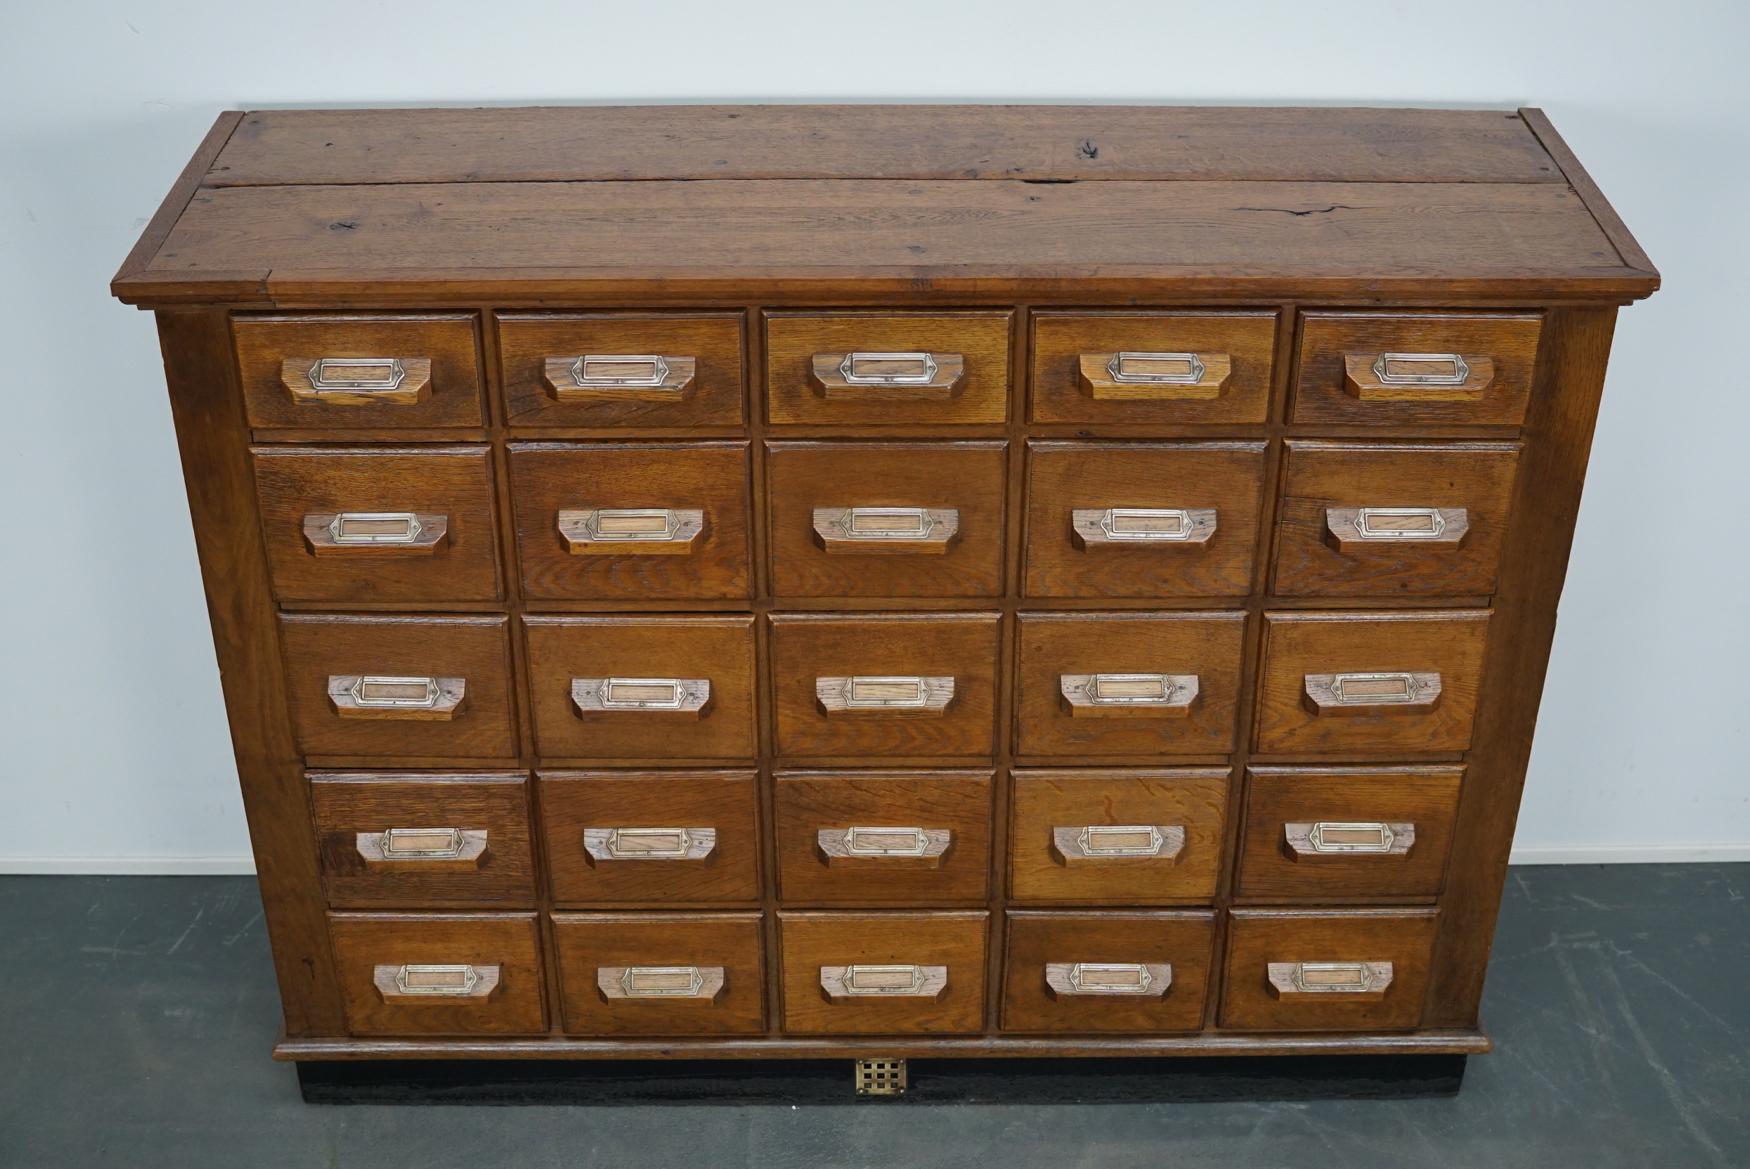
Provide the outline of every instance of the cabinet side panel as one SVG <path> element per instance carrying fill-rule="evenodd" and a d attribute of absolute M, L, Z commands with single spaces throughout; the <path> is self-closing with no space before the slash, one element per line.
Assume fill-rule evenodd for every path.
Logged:
<path fill-rule="evenodd" d="M 1520 470 L 1496 597 L 1469 771 L 1462 792 L 1424 1021 L 1425 1028 L 1470 1027 L 1476 1023 L 1568 560 L 1616 314 L 1615 308 L 1552 311 L 1547 315 L 1541 357 L 1525 431 L 1527 446 Z"/>
<path fill-rule="evenodd" d="M 223 691 L 289 1038 L 345 1034 L 338 986 L 323 911 L 317 849 L 302 772 L 290 729 L 283 671 L 227 319 L 222 310 L 160 312 L 158 327 Z"/>

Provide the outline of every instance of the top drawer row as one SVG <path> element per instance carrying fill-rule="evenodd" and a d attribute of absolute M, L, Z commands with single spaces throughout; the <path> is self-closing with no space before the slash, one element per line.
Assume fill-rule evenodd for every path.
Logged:
<path fill-rule="evenodd" d="M 502 314 L 495 319 L 505 419 L 512 427 L 645 429 L 742 426 L 746 417 L 743 313 L 593 313 Z M 841 427 L 1001 425 L 1010 415 L 1012 311 L 789 312 L 766 315 L 766 415 L 775 426 Z M 1033 314 L 1030 421 L 1044 424 L 1261 425 L 1269 418 L 1277 322 L 1276 312 L 1136 312 L 1050 311 Z M 485 424 L 482 363 L 474 317 L 470 313 L 354 316 L 238 316 L 234 325 L 249 422 L 256 429 L 478 428 Z M 1541 322 L 1537 314 L 1309 312 L 1300 317 L 1290 422 L 1401 427 L 1520 424 L 1527 407 Z"/>

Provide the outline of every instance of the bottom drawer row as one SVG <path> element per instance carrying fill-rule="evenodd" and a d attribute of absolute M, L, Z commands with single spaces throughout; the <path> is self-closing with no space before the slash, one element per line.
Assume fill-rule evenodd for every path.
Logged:
<path fill-rule="evenodd" d="M 550 918 L 561 1032 L 610 1037 L 762 1034 L 767 1031 L 763 914 L 751 913 L 555 913 Z M 789 1034 L 981 1033 L 985 1030 L 988 918 L 987 912 L 779 912 L 777 919 L 782 1031 Z M 1217 916 L 1211 912 L 1102 912 L 1010 911 L 999 1023 L 1004 1032 L 1148 1033 L 1200 1030 L 1210 989 Z M 330 914 L 330 925 L 351 1033 L 363 1036 L 543 1035 L 550 1032 L 538 914 Z M 1413 1030 L 1419 1023 L 1435 937 L 1434 909 L 1245 910 L 1230 913 L 1218 1024 L 1240 1031 Z"/>

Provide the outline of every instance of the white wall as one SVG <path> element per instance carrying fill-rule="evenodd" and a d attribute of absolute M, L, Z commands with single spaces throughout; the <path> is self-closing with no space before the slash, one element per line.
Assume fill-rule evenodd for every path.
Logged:
<path fill-rule="evenodd" d="M 574 3 L 316 0 L 281 5 L 145 0 L 7 2 L 0 53 L 0 433 L 8 530 L 0 535 L 0 871 L 224 870 L 246 864 L 247 846 L 150 316 L 108 300 L 107 280 L 219 109 L 283 105 L 836 100 L 1538 105 L 1545 108 L 1664 272 L 1667 291 L 1622 316 L 1518 840 L 1522 859 L 1750 857 L 1750 770 L 1746 726 L 1750 540 L 1729 530 L 1749 491 L 1750 371 L 1744 318 L 1750 147 L 1750 18 L 1740 0 L 1472 0 L 1464 5 L 1308 0 L 1208 4 L 1108 0 L 835 4 L 818 0 Z"/>

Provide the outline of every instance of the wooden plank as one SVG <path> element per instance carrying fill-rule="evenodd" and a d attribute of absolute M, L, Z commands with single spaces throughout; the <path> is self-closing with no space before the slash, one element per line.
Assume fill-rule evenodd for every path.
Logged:
<path fill-rule="evenodd" d="M 116 280 L 136 276 L 146 268 L 199 187 L 203 177 L 245 115 L 240 111 L 225 111 L 219 115 L 165 197 L 116 273 Z"/>
<path fill-rule="evenodd" d="M 1659 276 L 1652 263 L 1620 217 L 1541 109 L 1529 108 L 1520 111 L 1527 125 L 1539 138 L 1561 169 L 1567 180 L 1588 208 L 1603 232 L 1616 248 L 1626 266 L 1647 273 L 1657 288 Z"/>
<path fill-rule="evenodd" d="M 1570 295 L 1623 299 L 1646 294 L 1657 278 L 1626 267 L 1578 197 L 1566 187 L 1544 184 L 1102 183 L 749 181 L 745 182 L 473 184 L 224 188 L 198 193 L 137 286 L 118 280 L 118 296 L 155 302 L 231 294 L 237 272 L 264 272 L 269 297 L 296 300 L 497 295 L 502 290 L 606 296 L 778 296 L 843 287 L 878 295 L 885 282 L 914 295 L 937 287 L 989 294 L 1119 281 L 1131 292 L 1217 289 L 1228 295 L 1376 295 L 1395 290 Z"/>
<path fill-rule="evenodd" d="M 340 1035 L 346 1030 L 324 912 L 318 852 L 303 774 L 292 737 L 271 592 L 226 314 L 217 310 L 160 313 L 159 333 L 219 668 L 288 1037 Z"/>
<path fill-rule="evenodd" d="M 1516 112 L 1504 110 L 1226 108 L 1090 106 L 752 106 L 253 111 L 208 174 L 208 185 L 683 179 L 691 178 L 1090 179 L 1198 179 L 1425 182 L 1561 182 L 1560 173 Z"/>

